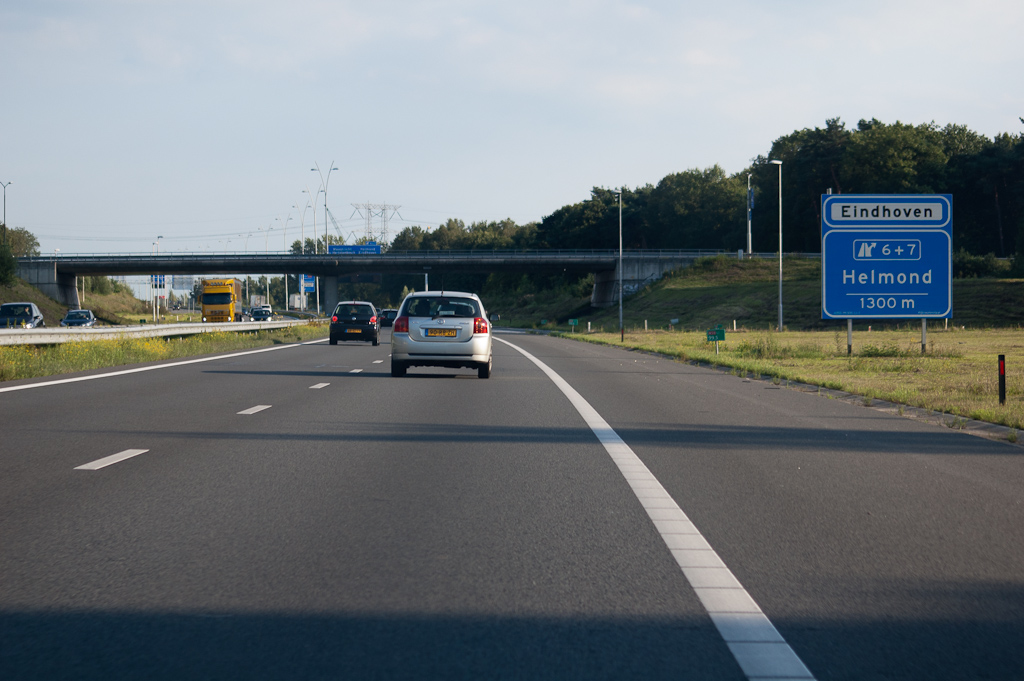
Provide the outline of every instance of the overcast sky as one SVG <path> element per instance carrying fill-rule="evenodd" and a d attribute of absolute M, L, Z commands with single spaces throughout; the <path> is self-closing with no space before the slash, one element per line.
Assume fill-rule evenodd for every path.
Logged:
<path fill-rule="evenodd" d="M 803 0 L 676 2 L 438 0 L 425 2 L 296 0 L 3 0 L 0 11 L 0 182 L 14 182 L 6 190 L 7 223 L 33 231 L 44 253 L 149 252 L 160 235 L 161 251 L 281 250 L 314 222 L 305 189 L 315 194 L 332 161 L 327 200 L 343 236 L 350 240 L 366 231 L 352 203 L 401 205 L 389 224 L 392 235 L 407 225 L 435 226 L 447 219 L 537 221 L 564 205 L 587 199 L 591 188 L 655 184 L 668 173 L 720 164 L 729 173 L 740 172 L 780 136 L 839 117 L 853 128 L 861 117 L 909 123 L 960 123 L 988 136 L 1024 130 L 1024 4 L 1021 0 L 809 2 Z M 315 221 L 323 231 L 323 195 Z"/>

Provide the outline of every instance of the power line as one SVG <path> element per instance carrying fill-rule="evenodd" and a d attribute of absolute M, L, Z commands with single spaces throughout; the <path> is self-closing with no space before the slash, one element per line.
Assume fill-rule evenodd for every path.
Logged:
<path fill-rule="evenodd" d="M 389 242 L 388 225 L 389 220 L 396 214 L 401 218 L 398 213 L 399 205 L 364 203 L 366 204 L 352 204 L 356 212 L 366 221 L 366 240 L 385 244 Z M 374 232 L 374 218 L 380 218 L 380 232 Z"/>

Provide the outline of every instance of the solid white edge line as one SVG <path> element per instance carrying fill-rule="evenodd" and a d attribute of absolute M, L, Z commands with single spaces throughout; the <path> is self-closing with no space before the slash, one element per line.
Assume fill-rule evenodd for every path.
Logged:
<path fill-rule="evenodd" d="M 257 405 L 251 408 L 238 412 L 237 411 L 237 415 L 251 415 L 267 409 L 271 408 L 272 405 Z"/>
<path fill-rule="evenodd" d="M 186 360 L 151 366 L 147 366 L 95 375 L 76 377 L 0 388 L 0 393 L 37 388 L 126 375 L 143 372 L 213 361 L 291 348 L 321 343 L 327 339 L 318 340 L 286 345 L 275 346 L 253 350 L 196 359 Z"/>
<path fill-rule="evenodd" d="M 150 451 L 149 449 L 129 449 L 94 461 L 74 468 L 74 470 L 98 470 L 105 467 Z"/>
<path fill-rule="evenodd" d="M 517 351 L 543 371 L 571 402 L 602 444 L 636 495 L 745 675 L 751 680 L 765 678 L 814 679 L 812 674 L 767 618 L 756 603 L 648 468 L 590 404 L 557 373 L 529 352 L 501 338 L 494 338 Z"/>

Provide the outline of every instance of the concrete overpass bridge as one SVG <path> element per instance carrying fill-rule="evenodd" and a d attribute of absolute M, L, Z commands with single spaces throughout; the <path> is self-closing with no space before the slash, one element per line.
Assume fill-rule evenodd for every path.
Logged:
<path fill-rule="evenodd" d="M 322 293 L 325 309 L 331 310 L 337 302 L 339 277 L 361 273 L 430 274 L 440 275 L 449 272 L 549 272 L 566 271 L 595 274 L 591 300 L 595 307 L 612 306 L 618 302 L 619 254 L 617 250 L 562 250 L 457 251 L 392 251 L 381 254 L 324 254 L 310 255 L 278 254 L 124 254 L 94 255 L 56 254 L 52 256 L 18 258 L 19 276 L 72 309 L 80 306 L 77 285 L 77 276 L 112 276 L 170 274 L 189 275 L 304 274 L 322 277 Z M 716 250 L 625 250 L 622 259 L 623 290 L 627 295 L 669 272 L 689 265 L 698 258 L 720 255 L 727 252 Z M 777 257 L 775 253 L 765 253 L 754 257 Z"/>

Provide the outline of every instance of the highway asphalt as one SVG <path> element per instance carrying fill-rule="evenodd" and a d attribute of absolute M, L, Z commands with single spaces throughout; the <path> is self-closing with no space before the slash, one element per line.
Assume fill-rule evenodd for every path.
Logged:
<path fill-rule="evenodd" d="M 0 679 L 744 679 L 781 669 L 793 679 L 1024 679 L 1024 458 L 1016 447 L 817 396 L 653 356 L 544 336 L 498 333 L 492 378 L 481 381 L 469 370 L 414 369 L 403 379 L 389 376 L 389 334 L 380 345 L 311 343 L 210 359 L 68 382 L 60 378 L 0 383 Z M 699 568 L 685 562 L 696 554 L 728 569 L 737 586 L 723 591 L 762 613 L 758 631 L 732 639 Z M 675 550 L 680 540 L 700 545 L 702 553 Z"/>

